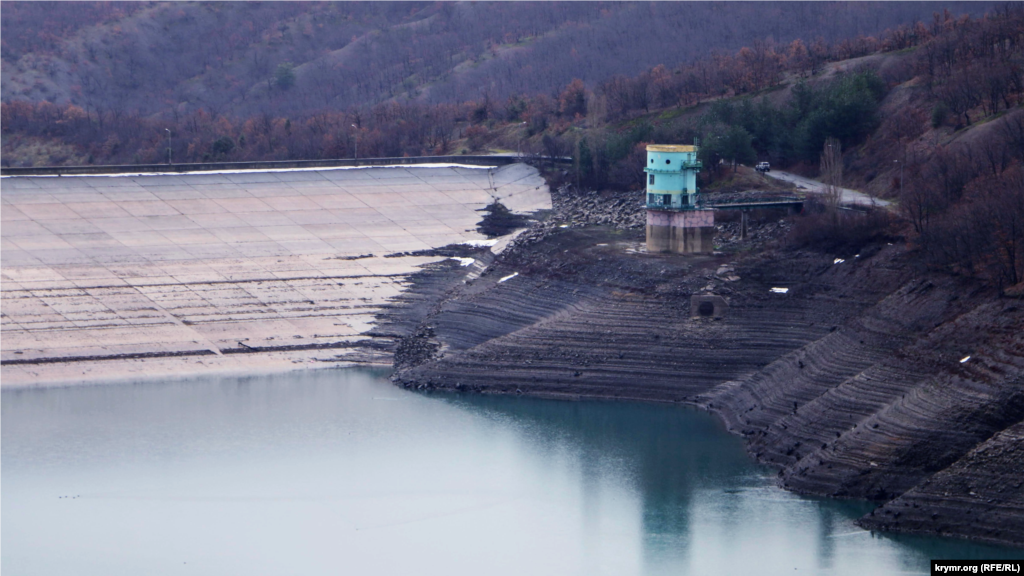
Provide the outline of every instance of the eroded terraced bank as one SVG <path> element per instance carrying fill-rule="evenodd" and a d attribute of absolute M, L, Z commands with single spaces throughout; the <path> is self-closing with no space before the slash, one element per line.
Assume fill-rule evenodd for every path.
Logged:
<path fill-rule="evenodd" d="M 860 522 L 868 527 L 968 537 L 997 543 L 1024 544 L 1024 463 L 1020 451 L 1020 430 L 1024 416 L 1024 315 L 1020 302 L 962 279 L 919 272 L 909 266 L 904 247 L 882 243 L 842 262 L 820 253 L 764 250 L 741 257 L 643 254 L 638 231 L 594 227 L 578 229 L 551 227 L 524 239 L 500 256 L 486 273 L 415 313 L 419 324 L 399 347 L 395 379 L 401 386 L 568 398 L 595 397 L 680 402 L 702 406 L 720 415 L 731 430 L 746 437 L 751 454 L 779 468 L 783 486 L 807 494 L 872 500 L 884 504 Z M 692 316 L 691 295 L 718 294 L 729 304 L 723 318 Z"/>

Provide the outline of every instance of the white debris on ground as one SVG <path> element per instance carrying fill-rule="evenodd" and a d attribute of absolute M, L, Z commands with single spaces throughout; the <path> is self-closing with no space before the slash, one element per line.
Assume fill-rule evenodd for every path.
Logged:
<path fill-rule="evenodd" d="M 962 364 L 968 362 L 971 358 L 971 356 L 969 355 L 960 360 L 961 365 Z"/>
<path fill-rule="evenodd" d="M 457 260 L 463 267 L 471 265 L 477 261 L 473 258 L 467 257 L 453 257 L 450 259 Z"/>
<path fill-rule="evenodd" d="M 779 294 L 787 294 L 789 290 L 789 288 L 778 287 L 774 287 L 770 289 L 771 294 L 772 293 Z"/>
<path fill-rule="evenodd" d="M 519 274 L 520 273 L 516 272 L 512 274 L 504 277 L 499 280 L 498 283 L 502 283 L 513 278 L 518 276 Z"/>
<path fill-rule="evenodd" d="M 460 244 L 479 248 L 488 247 L 493 247 L 498 243 L 498 239 L 490 239 L 486 240 L 472 240 L 463 242 Z"/>
<path fill-rule="evenodd" d="M 840 264 L 844 262 L 845 262 L 845 260 L 841 258 L 835 258 L 834 263 L 835 264 Z"/>
<path fill-rule="evenodd" d="M 727 282 L 732 282 L 740 280 L 740 277 L 736 274 L 733 266 L 729 265 L 722 265 L 717 269 L 716 274 L 718 277 Z"/>

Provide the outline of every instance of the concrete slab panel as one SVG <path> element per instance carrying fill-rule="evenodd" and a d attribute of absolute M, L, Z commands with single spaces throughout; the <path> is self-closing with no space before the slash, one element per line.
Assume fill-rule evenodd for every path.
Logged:
<path fill-rule="evenodd" d="M 233 228 L 251 227 L 250 222 L 236 215 L 225 212 L 226 213 L 196 214 L 191 214 L 186 217 L 201 228 L 213 231 L 220 230 L 225 230 Z"/>
<path fill-rule="evenodd" d="M 203 197 L 189 198 L 165 200 L 165 203 L 173 208 L 179 213 L 185 215 L 190 215 L 226 213 L 226 209 L 214 200 Z"/>
<path fill-rule="evenodd" d="M 123 246 L 120 242 L 112 236 L 103 232 L 93 234 L 61 234 L 60 239 L 77 248 L 88 248 L 100 246 L 105 247 Z"/>
<path fill-rule="evenodd" d="M 4 204 L 2 209 L 0 209 L 0 221 L 5 222 L 22 221 L 31 220 L 31 218 L 13 205 Z"/>
<path fill-rule="evenodd" d="M 130 213 L 120 207 L 117 203 L 107 200 L 96 194 L 94 200 L 86 202 L 74 202 L 67 204 L 67 207 L 75 212 L 77 217 L 89 219 L 94 218 L 129 218 L 133 216 Z"/>
<path fill-rule="evenodd" d="M 153 230 L 147 223 L 137 218 L 129 216 L 126 212 L 124 217 L 89 217 L 89 221 L 96 227 L 106 232 L 116 236 L 116 232 L 149 231 Z"/>
<path fill-rule="evenodd" d="M 250 197 L 248 198 L 234 198 L 220 199 L 214 200 L 227 210 L 232 213 L 263 212 L 270 212 L 276 210 L 259 199 Z"/>
<path fill-rule="evenodd" d="M 55 234 L 42 234 L 38 235 L 7 237 L 9 242 L 15 244 L 17 248 L 28 251 L 44 250 L 65 249 L 73 248 L 73 246 Z"/>
<path fill-rule="evenodd" d="M 272 226 L 290 226 L 295 224 L 285 213 L 279 212 L 249 212 L 235 215 L 249 225 L 257 227 Z"/>
<path fill-rule="evenodd" d="M 54 220 L 44 220 L 39 223 L 53 233 L 62 235 L 69 234 L 102 233 L 102 230 L 87 220 L 78 218 L 74 219 Z"/>
<path fill-rule="evenodd" d="M 21 220 L 4 223 L 0 228 L 0 234 L 5 237 L 12 238 L 29 236 L 34 235 L 53 235 L 50 231 L 33 220 L 28 220 L 24 221 Z"/>
<path fill-rule="evenodd" d="M 133 216 L 139 217 L 144 216 L 163 216 L 176 215 L 180 214 L 178 210 L 161 200 L 154 200 L 152 201 L 127 201 L 118 203 L 118 206 L 126 211 Z"/>
<path fill-rule="evenodd" d="M 287 212 L 292 211 L 299 211 L 318 210 L 323 207 L 311 198 L 299 195 L 294 196 L 273 196 L 260 198 L 264 203 L 277 211 Z"/>
<path fill-rule="evenodd" d="M 168 215 L 164 216 L 158 215 L 156 216 L 145 216 L 138 219 L 143 222 L 150 228 L 154 230 L 173 230 L 196 229 L 202 228 L 187 217 L 182 215 Z"/>

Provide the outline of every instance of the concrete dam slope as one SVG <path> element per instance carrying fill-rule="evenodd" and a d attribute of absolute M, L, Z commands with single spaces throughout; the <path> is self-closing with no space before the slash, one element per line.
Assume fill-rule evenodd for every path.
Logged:
<path fill-rule="evenodd" d="M 254 372 L 320 365 L 349 360 L 390 362 L 379 346 L 364 346 L 376 313 L 406 288 L 408 275 L 455 254 L 435 252 L 438 247 L 487 239 L 475 230 L 485 207 L 498 200 L 514 213 L 525 214 L 551 207 L 547 185 L 534 169 L 521 163 L 502 167 L 393 167 L 55 177 L 8 177 L 0 180 L 2 207 L 2 374 L 4 387 L 182 375 L 211 371 Z M 455 269 L 490 255 L 486 248 L 467 246 L 462 260 L 446 260 Z"/>
<path fill-rule="evenodd" d="M 870 499 L 884 505 L 861 521 L 868 527 L 966 537 L 996 543 L 1024 546 L 1024 463 L 1020 442 L 1024 405 L 1024 309 L 1019 302 L 966 280 L 914 271 L 902 246 L 875 246 L 841 263 L 821 253 L 760 250 L 741 258 L 725 255 L 670 255 L 642 253 L 642 231 L 593 227 L 577 229 L 550 228 L 523 236 L 482 275 L 418 312 L 420 325 L 397 350 L 395 382 L 410 388 L 459 390 L 566 398 L 593 397 L 679 402 L 702 406 L 720 415 L 731 430 L 746 437 L 751 455 L 780 469 L 780 484 L 798 492 L 840 498 Z M 722 318 L 692 317 L 691 294 L 716 293 L 729 304 Z"/>

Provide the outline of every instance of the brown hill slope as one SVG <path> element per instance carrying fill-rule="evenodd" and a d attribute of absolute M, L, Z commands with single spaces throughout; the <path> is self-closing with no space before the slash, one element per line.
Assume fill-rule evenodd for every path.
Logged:
<path fill-rule="evenodd" d="M 989 9 L 992 3 L 857 3 L 853 4 L 733 3 L 727 6 L 711 3 L 400 3 L 386 2 L 306 3 L 278 2 L 118 3 L 5 2 L 2 7 L 3 102 L 20 99 L 147 115 L 188 113 L 199 108 L 236 117 L 264 113 L 296 115 L 326 106 L 336 108 L 373 104 L 395 98 L 428 98 L 437 103 L 481 98 L 483 91 L 498 102 L 513 94 L 551 93 L 576 77 L 594 85 L 616 74 L 630 74 L 660 64 L 671 66 L 705 56 L 713 49 L 734 50 L 768 36 L 783 44 L 797 37 L 829 41 L 875 34 L 946 10 L 977 15 Z"/>

